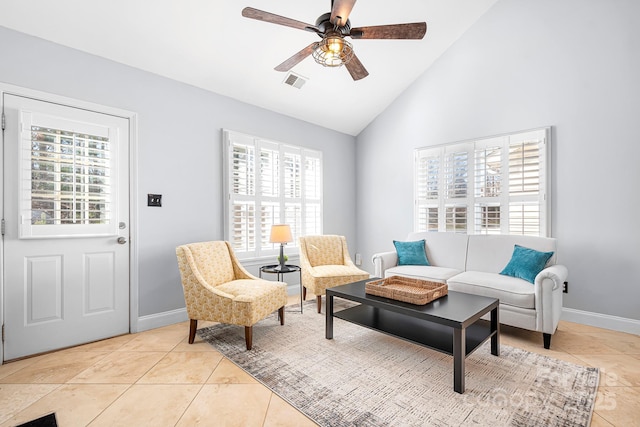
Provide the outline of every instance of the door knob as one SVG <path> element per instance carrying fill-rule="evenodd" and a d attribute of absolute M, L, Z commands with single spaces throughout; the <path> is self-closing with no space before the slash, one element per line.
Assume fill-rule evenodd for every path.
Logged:
<path fill-rule="evenodd" d="M 120 244 L 125 244 L 127 241 L 125 237 L 118 237 L 117 242 Z"/>

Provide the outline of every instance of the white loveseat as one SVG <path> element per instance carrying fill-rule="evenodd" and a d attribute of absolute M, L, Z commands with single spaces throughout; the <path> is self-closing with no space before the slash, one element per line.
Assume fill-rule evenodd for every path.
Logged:
<path fill-rule="evenodd" d="M 568 274 L 566 267 L 557 264 L 557 252 L 556 239 L 540 237 L 507 235 L 473 235 L 439 232 L 415 232 L 408 235 L 406 241 L 414 241 L 425 240 L 427 258 L 430 265 L 397 265 L 398 259 L 396 251 L 373 254 L 372 258 L 376 277 L 403 276 L 447 283 L 449 290 L 499 298 L 500 302 L 499 319 L 501 323 L 543 333 L 544 348 L 549 348 L 552 335 L 556 329 L 562 312 L 562 288 Z M 553 252 L 544 269 L 536 276 L 533 284 L 523 279 L 499 274 L 511 259 L 515 244 L 542 252 Z"/>

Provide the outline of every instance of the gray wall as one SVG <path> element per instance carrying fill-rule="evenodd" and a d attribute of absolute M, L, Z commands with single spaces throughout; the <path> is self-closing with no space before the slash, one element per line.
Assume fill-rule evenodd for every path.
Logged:
<path fill-rule="evenodd" d="M 537 0 L 501 0 L 490 10 L 391 106 L 357 137 L 358 248 L 372 272 L 371 255 L 376 252 L 393 249 L 392 239 L 403 239 L 412 228 L 412 156 L 415 148 L 549 125 L 553 125 L 552 148 L 552 235 L 559 239 L 558 260 L 569 268 L 569 292 L 564 299 L 564 307 L 640 320 L 640 222 L 637 208 L 640 204 L 640 166 L 640 138 L 638 130 L 640 115 L 640 4 L 637 0 Z"/>
<path fill-rule="evenodd" d="M 640 110 L 640 28 L 637 24 L 640 3 L 634 0 L 574 0 L 552 1 L 501 0 L 495 6 L 356 139 L 337 133 L 125 66 L 0 27 L 0 81 L 11 84 L 134 111 L 139 114 L 139 194 L 140 316 L 184 307 L 173 250 L 176 245 L 188 241 L 222 238 L 221 128 L 227 128 L 324 151 L 325 175 L 325 232 L 347 235 L 351 252 L 363 253 L 364 267 L 372 271 L 370 257 L 374 252 L 393 249 L 391 240 L 405 237 L 412 227 L 412 157 L 414 148 L 548 125 L 553 125 L 553 235 L 559 239 L 559 260 L 570 268 L 570 293 L 565 296 L 565 307 L 640 320 L 640 277 L 640 228 L 634 208 L 640 205 L 640 194 L 635 187 L 640 180 L 640 139 L 636 128 Z M 146 207 L 146 193 L 163 193 L 162 209 Z"/>
<path fill-rule="evenodd" d="M 355 139 L 351 136 L 335 132 L 224 97 L 187 85 L 0 27 L 0 44 L 2 51 L 0 62 L 0 82 L 137 112 L 139 119 L 138 147 L 139 231 L 139 315 L 144 316 L 185 307 L 175 256 L 175 246 L 188 242 L 223 238 L 222 156 L 221 129 L 226 128 L 260 136 L 265 138 L 320 150 L 324 160 L 324 232 L 346 235 L 350 245 L 355 246 Z M 146 193 L 162 193 L 163 208 L 147 208 Z"/>

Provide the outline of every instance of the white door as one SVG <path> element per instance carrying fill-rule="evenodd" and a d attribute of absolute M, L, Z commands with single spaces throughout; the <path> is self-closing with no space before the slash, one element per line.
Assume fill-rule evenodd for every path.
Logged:
<path fill-rule="evenodd" d="M 4 204 L 4 361 L 118 335 L 129 332 L 129 140 L 128 119 L 4 93 L 5 130 L 3 134 Z"/>

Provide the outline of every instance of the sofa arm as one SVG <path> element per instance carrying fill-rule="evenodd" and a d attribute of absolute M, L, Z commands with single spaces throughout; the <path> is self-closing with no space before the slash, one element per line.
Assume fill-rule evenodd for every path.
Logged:
<path fill-rule="evenodd" d="M 545 279 L 550 279 L 553 283 L 553 290 L 555 290 L 562 287 L 568 276 L 568 269 L 563 265 L 553 265 L 544 269 L 537 275 L 535 279 L 535 284 L 540 287 L 542 283 Z"/>
<path fill-rule="evenodd" d="M 568 271 L 566 267 L 562 265 L 554 265 L 542 270 L 536 277 L 534 285 L 535 289 L 535 305 L 537 314 L 536 329 L 546 334 L 554 334 L 562 314 L 562 286 L 568 275 Z"/>
<path fill-rule="evenodd" d="M 386 269 L 396 266 L 398 261 L 397 254 L 394 250 L 389 252 L 377 253 L 372 256 L 372 261 L 374 265 L 374 276 L 376 277 L 385 278 L 384 273 Z"/>

